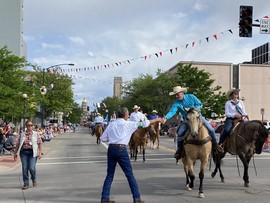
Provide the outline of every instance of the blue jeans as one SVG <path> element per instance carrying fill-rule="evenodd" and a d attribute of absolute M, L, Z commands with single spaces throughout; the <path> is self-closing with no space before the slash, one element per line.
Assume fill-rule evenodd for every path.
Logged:
<path fill-rule="evenodd" d="M 185 119 L 185 121 L 183 121 L 180 125 L 177 130 L 177 148 L 179 148 L 180 144 L 183 139 L 183 137 L 188 129 L 188 123 Z M 216 137 L 215 131 L 209 122 L 200 114 L 200 118 L 204 125 L 207 129 L 209 133 L 209 134 L 213 140 L 217 140 L 217 135 Z"/>
<path fill-rule="evenodd" d="M 226 118 L 225 122 L 225 126 L 222 134 L 220 137 L 219 144 L 222 144 L 228 136 L 229 135 L 234 123 L 234 119 L 232 118 Z"/>
<path fill-rule="evenodd" d="M 24 184 L 29 186 L 29 173 L 30 171 L 31 179 L 32 181 L 36 180 L 36 167 L 37 157 L 33 157 L 33 151 L 20 150 L 20 157 L 22 165 L 23 180 Z"/>
<path fill-rule="evenodd" d="M 103 188 L 101 196 L 101 200 L 108 200 L 110 196 L 110 191 L 111 185 L 113 181 L 114 176 L 116 167 L 117 162 L 118 163 L 123 171 L 124 172 L 129 184 L 133 197 L 134 201 L 140 199 L 140 194 L 138 186 L 135 178 L 133 172 L 132 168 L 127 149 L 123 145 L 122 147 L 116 146 L 110 146 L 110 144 L 107 153 L 107 175 L 103 185 Z"/>

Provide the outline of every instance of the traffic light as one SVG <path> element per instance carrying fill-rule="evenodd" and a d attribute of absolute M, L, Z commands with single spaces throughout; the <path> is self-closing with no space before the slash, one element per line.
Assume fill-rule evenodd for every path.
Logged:
<path fill-rule="evenodd" d="M 252 25 L 253 7 L 251 6 L 240 6 L 240 11 L 239 28 L 239 36 L 242 37 L 252 37 Z"/>

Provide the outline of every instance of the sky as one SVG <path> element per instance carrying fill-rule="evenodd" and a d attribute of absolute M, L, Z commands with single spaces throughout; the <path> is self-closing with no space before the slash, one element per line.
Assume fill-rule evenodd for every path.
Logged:
<path fill-rule="evenodd" d="M 251 50 L 265 43 L 270 42 L 270 34 L 260 34 L 260 27 L 253 27 L 253 38 L 242 38 L 238 36 L 239 11 L 240 5 L 253 6 L 253 20 L 261 19 L 265 16 L 270 16 L 270 0 L 136 0 L 130 1 L 122 0 L 24 0 L 23 15 L 23 34 L 27 47 L 27 61 L 45 68 L 58 64 L 72 63 L 76 66 L 61 65 L 62 71 L 73 79 L 73 89 L 75 101 L 80 104 L 85 97 L 91 110 L 94 108 L 93 103 L 101 102 L 104 98 L 113 96 L 113 77 L 122 77 L 124 83 L 129 82 L 143 75 L 149 74 L 155 77 L 158 69 L 166 71 L 180 61 L 219 62 L 225 62 L 237 64 L 246 61 L 251 61 Z M 252 22 L 258 25 L 259 22 Z"/>

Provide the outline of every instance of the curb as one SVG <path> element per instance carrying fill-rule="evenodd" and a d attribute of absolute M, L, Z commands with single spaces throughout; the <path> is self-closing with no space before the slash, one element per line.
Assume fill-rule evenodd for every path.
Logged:
<path fill-rule="evenodd" d="M 20 162 L 20 161 L 19 157 L 17 161 L 14 161 L 14 159 L 13 155 L 7 155 L 5 156 L 0 156 L 0 174 L 11 170 L 16 167 L 17 167 L 17 166 Z"/>

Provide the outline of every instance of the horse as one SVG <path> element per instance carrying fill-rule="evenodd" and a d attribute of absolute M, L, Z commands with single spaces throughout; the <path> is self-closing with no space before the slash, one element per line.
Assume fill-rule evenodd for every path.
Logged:
<path fill-rule="evenodd" d="M 147 144 L 147 136 L 148 128 L 138 128 L 132 135 L 130 141 L 129 140 L 130 157 L 132 160 L 133 158 L 135 162 L 137 160 L 138 148 L 139 147 L 143 148 L 142 149 L 143 157 L 143 162 L 145 162 L 145 151 Z"/>
<path fill-rule="evenodd" d="M 96 145 L 100 145 L 101 142 L 100 137 L 102 136 L 103 132 L 102 125 L 101 124 L 97 124 L 95 128 L 95 134 L 97 139 L 96 143 L 98 144 Z"/>
<path fill-rule="evenodd" d="M 202 120 L 200 119 L 200 115 L 197 109 L 189 109 L 187 112 L 187 118 L 189 129 L 186 134 L 186 137 L 184 141 L 184 145 L 185 155 L 182 159 L 186 176 L 186 182 L 187 190 L 191 191 L 194 186 L 195 175 L 194 174 L 194 166 L 196 160 L 200 160 L 200 168 L 199 177 L 200 181 L 198 197 L 203 198 L 204 196 L 203 189 L 203 185 L 204 173 L 206 165 L 208 164 L 209 156 L 211 153 L 212 148 L 211 137 L 210 138 L 207 128 L 203 124 Z"/>
<path fill-rule="evenodd" d="M 261 121 L 257 120 L 251 121 L 243 121 L 239 122 L 235 125 L 231 131 L 230 135 L 225 140 L 223 145 L 224 151 L 223 153 L 216 153 L 218 154 L 213 153 L 213 159 L 216 165 L 214 171 L 211 175 L 214 178 L 218 170 L 219 171 L 221 182 L 225 182 L 225 180 L 221 168 L 221 164 L 222 160 L 227 152 L 233 155 L 238 155 L 243 164 L 244 168 L 244 172 L 243 177 L 245 187 L 249 187 L 249 174 L 248 176 L 249 163 L 254 154 L 261 154 L 263 146 L 268 137 L 268 132 Z"/>
<path fill-rule="evenodd" d="M 157 149 L 159 148 L 160 132 L 160 124 L 159 122 L 155 122 L 155 123 L 150 124 L 148 128 L 149 128 L 150 144 L 150 148 L 154 148 L 156 140 L 157 142 Z"/>

